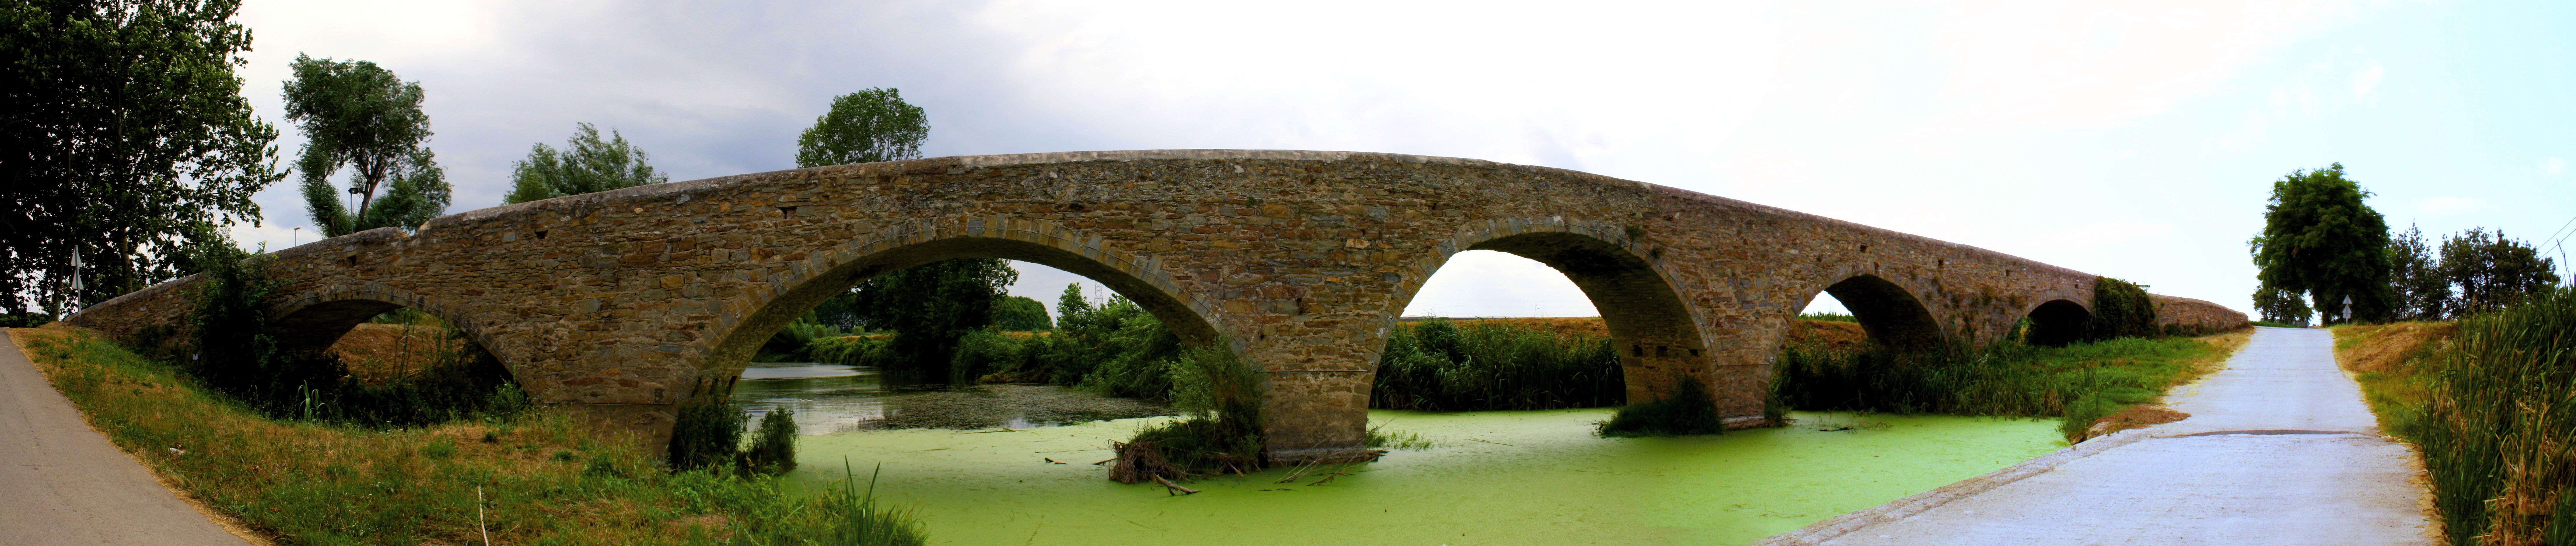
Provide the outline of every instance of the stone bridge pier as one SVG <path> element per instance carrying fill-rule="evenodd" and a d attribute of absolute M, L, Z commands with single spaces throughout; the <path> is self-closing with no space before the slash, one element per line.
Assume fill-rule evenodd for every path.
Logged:
<path fill-rule="evenodd" d="M 1456 252 L 1490 249 L 1525 256 L 1560 270 L 1595 302 L 1620 350 L 1631 402 L 1661 399 L 1686 377 L 1708 384 L 1732 425 L 1759 425 L 1773 356 L 1788 324 L 1814 295 L 1830 292 L 1852 309 L 1871 336 L 1892 347 L 1926 348 L 1991 342 L 2027 318 L 2039 333 L 2080 325 L 2090 309 L 2094 276 L 1985 250 L 1697 193 L 1572 171 L 1462 159 L 1350 152 L 1159 150 L 954 157 L 791 170 L 646 186 L 477 210 L 431 220 L 415 233 L 384 229 L 319 241 L 272 254 L 272 273 L 287 284 L 273 302 L 282 340 L 324 346 L 366 318 L 397 307 L 417 308 L 461 328 L 503 361 L 533 397 L 658 444 L 668 439 L 673 406 L 703 380 L 737 377 L 763 340 L 825 299 L 877 274 L 953 258 L 1004 258 L 1044 264 L 1095 279 L 1144 306 L 1190 344 L 1223 343 L 1266 372 L 1268 454 L 1280 463 L 1360 459 L 1370 384 L 1387 335 L 1415 291 Z M 192 276 L 84 309 L 70 321 L 135 342 L 156 342 L 184 329 Z M 2241 325 L 2244 315 L 2198 300 L 2158 297 L 2165 323 L 2214 327 Z"/>

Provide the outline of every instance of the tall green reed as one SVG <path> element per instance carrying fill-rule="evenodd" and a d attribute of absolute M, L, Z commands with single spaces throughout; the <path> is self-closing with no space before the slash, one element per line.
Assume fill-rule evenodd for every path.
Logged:
<path fill-rule="evenodd" d="M 1439 318 L 1413 325 L 1396 327 L 1390 334 L 1372 389 L 1372 408 L 1436 411 L 1517 410 L 1616 406 L 1624 402 L 1626 383 L 1610 339 L 1557 333 L 1539 328 L 1480 321 L 1463 327 Z"/>
<path fill-rule="evenodd" d="M 2423 418 L 2393 432 L 2415 440 L 2422 451 L 2447 539 L 2453 544 L 2564 544 L 2576 534 L 2576 526 L 2562 525 L 2576 518 L 2576 472 L 2576 289 L 2564 288 L 2536 296 L 2520 306 L 2462 319 L 2453 340 L 2427 356 L 2428 372 L 2436 374 Z"/>

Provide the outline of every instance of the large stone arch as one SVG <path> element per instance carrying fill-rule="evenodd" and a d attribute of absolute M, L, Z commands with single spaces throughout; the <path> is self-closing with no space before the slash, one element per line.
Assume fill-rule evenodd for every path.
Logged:
<path fill-rule="evenodd" d="M 1560 216 L 1541 218 L 1512 218 L 1471 222 L 1439 246 L 1439 254 L 1421 259 L 1412 269 L 1421 273 L 1408 276 L 1384 318 L 1390 326 L 1426 281 L 1456 253 L 1471 250 L 1491 250 L 1513 254 L 1545 264 L 1566 276 L 1595 304 L 1619 351 L 1630 403 L 1660 399 L 1670 395 L 1682 377 L 1696 377 L 1705 385 L 1711 384 L 1711 349 L 1695 312 L 1669 275 L 1655 262 L 1652 250 L 1639 248 L 1626 229 L 1600 222 L 1570 221 Z M 1380 335 L 1372 345 L 1382 352 L 1385 336 Z"/>
<path fill-rule="evenodd" d="M 738 375 L 753 352 L 775 332 L 829 298 L 869 278 L 897 270 L 951 259 L 1000 258 L 1041 264 L 1087 277 L 1123 294 L 1154 315 L 1186 343 L 1197 345 L 1215 342 L 1220 336 L 1208 318 L 1211 308 L 1179 288 L 1169 274 L 1155 267 L 1153 261 L 1099 246 L 1100 239 L 1049 222 L 998 218 L 923 223 L 915 228 L 847 242 L 814 253 L 797 275 L 781 279 L 743 305 L 747 312 L 729 315 L 719 322 L 720 331 L 701 364 L 702 374 Z"/>
<path fill-rule="evenodd" d="M 1846 276 L 1824 287 L 1820 292 L 1832 295 L 1848 309 L 1873 342 L 1892 350 L 1918 352 L 1945 349 L 1953 343 L 1932 307 L 1912 290 L 1873 273 L 1860 273 Z"/>

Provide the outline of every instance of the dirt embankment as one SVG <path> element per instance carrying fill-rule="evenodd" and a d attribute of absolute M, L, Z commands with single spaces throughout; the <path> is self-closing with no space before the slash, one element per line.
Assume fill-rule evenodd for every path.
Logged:
<path fill-rule="evenodd" d="M 434 364 L 448 351 L 459 349 L 462 341 L 450 339 L 447 329 L 437 326 L 381 324 L 359 324 L 336 342 L 329 349 L 341 358 L 353 376 L 368 383 L 378 383 L 420 370 Z"/>
<path fill-rule="evenodd" d="M 2341 327 L 2334 330 L 2337 362 L 2345 369 L 2356 373 L 2387 372 L 2402 372 L 2400 367 L 2408 361 L 2421 356 L 2456 333 L 2457 322 L 2440 322 L 2409 322 Z"/>

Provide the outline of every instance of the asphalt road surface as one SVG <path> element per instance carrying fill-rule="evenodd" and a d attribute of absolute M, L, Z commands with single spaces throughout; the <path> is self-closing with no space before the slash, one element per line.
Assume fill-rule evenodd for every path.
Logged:
<path fill-rule="evenodd" d="M 69 400 L 58 393 L 0 329 L 0 546 L 70 545 L 214 545 L 243 546 L 248 543 L 219 527 L 156 481 L 143 466 L 88 426 Z"/>
<path fill-rule="evenodd" d="M 2260 328 L 2224 370 L 2167 394 L 2169 407 L 2192 415 L 2189 419 L 2097 439 L 2014 468 L 1766 540 L 1777 545 L 2154 545 L 2187 544 L 2345 545 L 2430 545 L 2439 526 L 2427 519 L 2428 494 L 2415 480 L 2420 465 L 2404 445 L 2382 437 L 2355 384 L 2334 364 L 2331 333 L 2317 329 Z"/>

